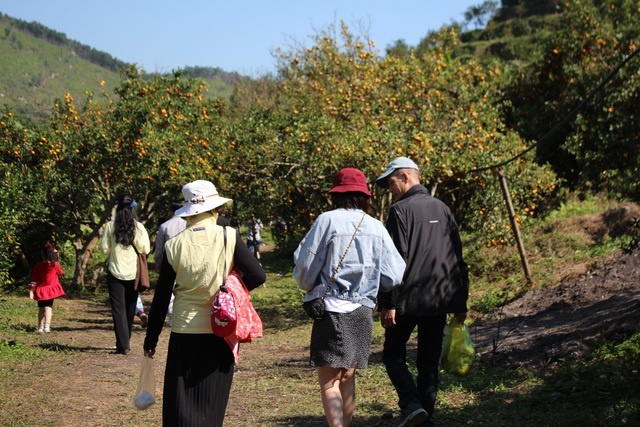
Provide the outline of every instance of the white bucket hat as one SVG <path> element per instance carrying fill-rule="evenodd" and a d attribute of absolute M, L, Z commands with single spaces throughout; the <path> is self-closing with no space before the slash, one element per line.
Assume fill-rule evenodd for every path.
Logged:
<path fill-rule="evenodd" d="M 219 196 L 215 187 L 211 182 L 204 180 L 199 180 L 183 185 L 182 191 L 186 204 L 179 209 L 175 211 L 175 215 L 179 217 L 188 217 L 212 210 L 224 204 L 232 202 L 233 200 Z"/>

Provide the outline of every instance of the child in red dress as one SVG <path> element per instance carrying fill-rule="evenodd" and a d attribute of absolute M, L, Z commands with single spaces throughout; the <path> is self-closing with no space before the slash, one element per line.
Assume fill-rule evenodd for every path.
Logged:
<path fill-rule="evenodd" d="M 66 295 L 59 281 L 58 277 L 64 274 L 58 262 L 58 251 L 51 244 L 47 243 L 42 249 L 43 261 L 36 264 L 32 273 L 29 292 L 30 299 L 37 301 L 39 309 L 38 318 L 38 332 L 43 333 L 49 333 L 53 309 L 53 302 L 55 298 L 58 298 Z"/>

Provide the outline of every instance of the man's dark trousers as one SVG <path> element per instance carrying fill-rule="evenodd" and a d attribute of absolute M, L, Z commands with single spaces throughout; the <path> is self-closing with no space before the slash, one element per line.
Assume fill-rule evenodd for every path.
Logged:
<path fill-rule="evenodd" d="M 432 416 L 434 409 L 438 384 L 438 367 L 443 338 L 443 333 L 446 320 L 446 314 L 427 317 L 417 317 L 406 315 L 396 315 L 396 325 L 386 329 L 383 353 L 383 359 L 388 375 L 396 390 L 399 397 L 399 406 L 403 412 L 415 410 L 421 406 Z M 418 330 L 418 347 L 416 364 L 418 373 L 416 385 L 407 365 L 407 357 L 406 345 L 416 325 Z"/>

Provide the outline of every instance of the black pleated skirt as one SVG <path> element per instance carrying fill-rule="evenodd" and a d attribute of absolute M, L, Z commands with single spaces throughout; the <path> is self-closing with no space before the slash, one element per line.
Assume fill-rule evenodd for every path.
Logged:
<path fill-rule="evenodd" d="M 233 353 L 224 339 L 211 334 L 184 334 L 172 332 L 170 336 L 165 374 L 163 396 L 163 427 L 222 427 L 223 421 L 232 383 L 234 370 L 234 360 Z"/>

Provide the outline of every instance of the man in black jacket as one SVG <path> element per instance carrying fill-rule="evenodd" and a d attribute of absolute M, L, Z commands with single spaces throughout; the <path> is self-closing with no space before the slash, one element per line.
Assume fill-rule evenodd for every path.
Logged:
<path fill-rule="evenodd" d="M 420 184 L 420 176 L 417 164 L 405 157 L 398 157 L 391 162 L 386 171 L 376 181 L 379 187 L 389 189 L 396 202 L 391 206 L 386 226 L 397 248 L 407 264 L 402 284 L 389 293 L 379 293 L 378 305 L 381 310 L 381 323 L 385 330 L 383 357 L 387 372 L 398 394 L 402 417 L 396 427 L 429 426 L 434 410 L 438 384 L 438 365 L 447 313 L 452 313 L 462 322 L 466 317 L 469 282 L 467 266 L 462 258 L 462 247 L 457 224 L 449 208 L 430 194 L 426 188 Z M 406 364 L 406 344 L 417 325 L 418 330 L 417 371 L 417 385 Z"/>

